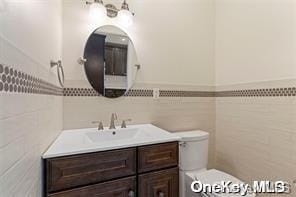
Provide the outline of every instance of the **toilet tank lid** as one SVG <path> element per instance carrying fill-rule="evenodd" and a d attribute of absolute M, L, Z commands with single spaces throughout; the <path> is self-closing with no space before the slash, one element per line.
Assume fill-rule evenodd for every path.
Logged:
<path fill-rule="evenodd" d="M 180 140 L 184 142 L 193 141 L 198 141 L 205 140 L 209 138 L 209 133 L 203 131 L 197 130 L 193 131 L 181 132 L 174 133 L 182 139 Z"/>

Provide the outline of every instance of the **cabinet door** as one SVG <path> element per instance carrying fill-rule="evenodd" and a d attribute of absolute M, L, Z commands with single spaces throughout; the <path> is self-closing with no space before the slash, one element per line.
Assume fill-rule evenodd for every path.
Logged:
<path fill-rule="evenodd" d="M 114 181 L 104 183 L 85 187 L 80 188 L 66 191 L 48 195 L 48 197 L 136 197 L 136 180 L 135 176 L 130 178 L 122 179 Z"/>
<path fill-rule="evenodd" d="M 146 174 L 142 175 L 139 176 L 139 197 L 178 197 L 179 195 L 179 169 L 177 168 L 173 168 L 173 169 L 156 172 Z"/>
<path fill-rule="evenodd" d="M 113 64 L 114 66 L 113 57 L 113 48 L 109 46 L 106 46 L 105 49 L 105 74 L 108 75 L 113 75 L 114 73 L 114 68 Z"/>
<path fill-rule="evenodd" d="M 94 153 L 71 156 L 59 158 L 50 159 L 46 160 L 47 192 L 51 193 L 64 190 L 87 185 L 94 184 L 128 176 L 132 176 L 136 174 L 136 151 L 134 147 L 130 149 L 126 149 L 111 151 Z"/>
<path fill-rule="evenodd" d="M 105 48 L 105 68 L 106 66 L 105 74 L 110 75 L 122 76 L 126 76 L 127 72 L 127 46 L 123 45 L 112 44 L 108 43 Z"/>
<path fill-rule="evenodd" d="M 122 76 L 126 76 L 127 70 L 127 49 L 125 48 L 121 48 L 117 47 L 119 48 L 114 48 L 114 75 Z"/>
<path fill-rule="evenodd" d="M 169 143 L 153 145 L 145 146 L 138 148 L 138 171 L 139 173 L 143 173 L 162 169 L 176 167 L 178 166 L 178 142 L 172 142 L 174 143 Z"/>

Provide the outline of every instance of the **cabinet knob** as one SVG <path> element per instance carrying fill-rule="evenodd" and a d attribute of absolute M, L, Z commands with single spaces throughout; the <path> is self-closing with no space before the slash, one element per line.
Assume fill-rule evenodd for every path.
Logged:
<path fill-rule="evenodd" d="M 130 190 L 128 194 L 128 197 L 135 197 L 135 192 L 132 190 Z"/>
<path fill-rule="evenodd" d="M 159 192 L 158 197 L 165 197 L 165 194 L 163 192 Z"/>

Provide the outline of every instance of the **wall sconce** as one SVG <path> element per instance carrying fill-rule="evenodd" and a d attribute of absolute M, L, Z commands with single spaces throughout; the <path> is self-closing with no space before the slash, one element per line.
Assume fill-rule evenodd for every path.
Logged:
<path fill-rule="evenodd" d="M 121 9 L 118 9 L 115 5 L 111 4 L 108 4 L 104 5 L 103 0 L 94 0 L 94 2 L 86 1 L 86 5 L 90 5 L 90 16 L 92 20 L 98 20 L 102 17 L 106 16 L 106 15 L 111 18 L 119 17 L 118 18 L 119 22 L 124 25 L 127 26 L 131 25 L 133 22 L 133 17 L 135 14 L 130 11 L 128 3 L 124 0 L 122 4 Z"/>

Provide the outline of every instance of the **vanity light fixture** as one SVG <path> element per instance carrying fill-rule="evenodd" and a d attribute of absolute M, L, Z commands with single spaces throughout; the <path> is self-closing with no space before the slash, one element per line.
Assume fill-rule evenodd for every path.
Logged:
<path fill-rule="evenodd" d="M 129 10 L 129 6 L 126 0 L 124 0 L 122 4 L 121 9 L 118 9 L 115 5 L 111 4 L 108 4 L 104 5 L 103 0 L 94 0 L 93 2 L 87 1 L 86 2 L 87 5 L 90 5 L 90 16 L 92 20 L 98 20 L 102 17 L 106 16 L 106 15 L 111 18 L 119 17 L 118 18 L 119 22 L 125 26 L 127 26 L 131 25 L 133 21 L 133 16 L 136 15 Z"/>
<path fill-rule="evenodd" d="M 104 5 L 102 0 L 94 0 L 94 2 L 92 3 L 88 2 L 86 3 L 90 5 L 89 15 L 91 20 L 94 21 L 99 20 L 106 16 L 107 12 L 107 11 Z"/>
<path fill-rule="evenodd" d="M 130 26 L 132 24 L 133 20 L 133 13 L 130 12 L 129 7 L 126 1 L 127 0 L 124 0 L 123 4 L 122 5 L 121 9 L 118 13 L 118 18 L 120 23 L 126 26 Z"/>

